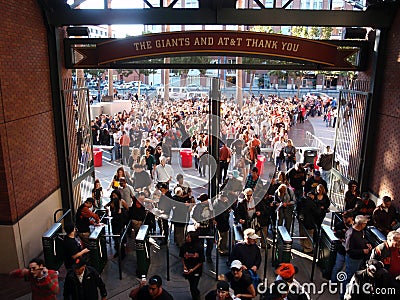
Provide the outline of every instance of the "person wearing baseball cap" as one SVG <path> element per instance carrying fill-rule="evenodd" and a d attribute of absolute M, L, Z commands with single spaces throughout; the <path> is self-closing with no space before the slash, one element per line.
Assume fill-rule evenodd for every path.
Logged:
<path fill-rule="evenodd" d="M 260 237 L 256 234 L 254 229 L 250 228 L 243 231 L 245 241 L 242 243 L 238 243 L 233 247 L 230 259 L 231 262 L 237 260 L 241 261 L 245 269 L 250 269 L 256 272 L 259 268 L 261 264 L 261 253 L 260 249 L 257 244 L 257 241 Z"/>
<path fill-rule="evenodd" d="M 366 267 L 358 271 L 354 274 L 346 288 L 346 292 L 343 299 L 351 299 L 355 300 L 362 299 L 398 299 L 398 294 L 392 298 L 390 294 L 384 296 L 374 292 L 376 291 L 383 291 L 389 288 L 394 288 L 390 283 L 388 275 L 388 271 L 384 268 L 384 264 L 382 262 L 375 259 L 369 259 L 366 263 Z M 356 287 L 364 287 L 360 289 Z M 374 295 L 371 297 L 371 293 L 376 295 Z M 398 293 L 395 292 L 393 295 Z M 395 288 L 394 290 L 398 292 Z"/>
<path fill-rule="evenodd" d="M 229 283 L 225 281 L 221 280 L 217 282 L 217 288 L 211 291 L 205 296 L 205 300 L 228 300 L 232 299 L 229 293 Z"/>
<path fill-rule="evenodd" d="M 304 189 L 304 193 L 306 194 L 311 191 L 311 192 L 315 191 L 318 185 L 321 184 L 322 184 L 325 189 L 325 191 L 328 191 L 327 183 L 321 176 L 321 172 L 317 170 L 317 171 L 314 172 L 314 176 L 311 176 L 305 183 Z"/>
<path fill-rule="evenodd" d="M 233 260 L 230 265 L 231 271 L 225 274 L 226 279 L 230 284 L 230 286 L 234 293 L 235 297 L 243 299 L 244 298 L 255 298 L 256 294 L 255 288 L 252 282 L 252 280 L 248 272 L 245 272 L 243 264 L 238 260 Z"/>
<path fill-rule="evenodd" d="M 357 214 L 369 216 L 370 220 L 368 224 L 369 225 L 373 225 L 372 216 L 374 209 L 375 211 L 376 206 L 374 201 L 370 199 L 370 196 L 368 192 L 363 192 L 361 197 L 361 201 L 358 201 L 358 203 L 356 205 Z"/>
<path fill-rule="evenodd" d="M 98 294 L 98 290 L 100 291 L 101 299 L 106 300 L 107 294 L 106 288 L 104 283 L 98 272 L 92 267 L 87 265 L 87 260 L 83 257 L 76 259 L 72 268 L 67 274 L 65 279 L 63 297 L 64 295 L 64 299 L 85 300 L 92 300 L 99 299 Z"/>
<path fill-rule="evenodd" d="M 293 265 L 294 264 L 288 263 L 281 263 L 275 270 L 276 276 L 277 274 L 276 280 L 282 280 L 286 282 L 289 286 L 289 293 L 293 295 L 292 296 L 296 296 L 296 299 L 310 299 L 309 295 L 306 292 L 302 286 L 294 277 L 297 272 L 298 272 L 298 268 Z M 291 297 L 287 298 L 291 299 Z"/>

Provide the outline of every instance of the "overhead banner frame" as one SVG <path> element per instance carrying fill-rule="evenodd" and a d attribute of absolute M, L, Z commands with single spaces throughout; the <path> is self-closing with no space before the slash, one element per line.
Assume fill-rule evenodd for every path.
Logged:
<path fill-rule="evenodd" d="M 238 31 L 183 31 L 165 33 L 149 34 L 121 39 L 64 39 L 66 68 L 115 68 L 119 66 L 128 64 L 131 68 L 135 68 L 135 63 L 148 59 L 175 56 L 195 56 L 203 55 L 212 56 L 216 55 L 237 56 L 246 56 L 282 60 L 287 60 L 307 65 L 317 66 L 318 69 L 341 70 L 359 70 L 363 68 L 363 64 L 359 58 L 355 66 L 347 59 L 361 51 L 365 46 L 364 42 L 362 47 L 344 47 L 340 44 L 283 35 L 263 33 Z M 230 67 L 238 69 L 237 65 Z"/>

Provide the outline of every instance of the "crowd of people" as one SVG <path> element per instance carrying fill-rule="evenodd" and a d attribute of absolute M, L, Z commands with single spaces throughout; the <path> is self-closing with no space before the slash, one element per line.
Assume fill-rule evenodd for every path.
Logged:
<path fill-rule="evenodd" d="M 315 164 L 304 164 L 296 160 L 296 148 L 289 136 L 290 129 L 315 114 L 325 114 L 331 121 L 330 111 L 335 110 L 336 101 L 326 102 L 311 97 L 304 99 L 260 95 L 248 99 L 240 109 L 232 100 L 221 102 L 220 143 L 219 163 L 221 171 L 218 175 L 221 192 L 213 200 L 207 193 L 195 194 L 184 174 L 174 175 L 172 166 L 173 148 L 191 148 L 195 167 L 200 177 L 206 177 L 208 146 L 211 138 L 207 133 L 210 127 L 207 100 L 183 100 L 172 102 L 159 101 L 149 102 L 132 99 L 132 110 L 110 116 L 102 114 L 91 122 L 93 143 L 113 147 L 112 158 L 121 164 L 107 187 L 111 197 L 104 206 L 112 217 L 112 232 L 114 236 L 115 257 L 125 258 L 125 241 L 120 242 L 118 237 L 127 224 L 131 224 L 135 236 L 142 224 L 148 224 L 151 234 L 159 230 L 162 237 L 161 246 L 169 241 L 169 218 L 174 226 L 174 242 L 179 249 L 183 276 L 188 280 L 192 299 L 200 299 L 201 293 L 198 287 L 204 262 L 211 263 L 215 235 L 219 236 L 217 250 L 221 256 L 228 256 L 229 272 L 220 278 L 216 289 L 207 295 L 206 299 L 254 298 L 257 294 L 258 274 L 261 262 L 261 252 L 269 247 L 268 238 L 274 234 L 277 226 L 282 226 L 291 234 L 297 219 L 302 251 L 313 256 L 316 235 L 330 209 L 328 186 L 333 157 L 329 147 L 315 160 Z M 343 221 L 335 224 L 335 233 L 343 242 L 343 247 L 339 249 L 332 275 L 332 281 L 345 265 L 349 284 L 363 277 L 359 273 L 368 257 L 382 262 L 391 279 L 387 281 L 396 287 L 400 278 L 399 237 L 395 230 L 400 219 L 389 198 L 384 196 L 382 204 L 377 207 L 366 192 L 361 194 L 355 181 L 351 181 L 344 196 Z M 86 265 L 87 241 L 90 225 L 99 223 L 99 217 L 92 211 L 92 207 L 101 207 L 104 190 L 97 179 L 92 195 L 77 209 L 76 224 L 65 224 L 65 266 L 69 270 L 64 287 L 64 296 L 68 299 L 78 299 L 71 295 L 83 292 L 76 289 L 75 284 L 88 274 L 97 281 L 89 285 L 105 299 L 107 293 L 99 275 Z M 275 286 L 286 284 L 286 293 L 276 289 L 270 292 L 267 299 L 308 299 L 308 294 L 300 290 L 296 295 L 288 296 L 291 285 L 300 285 L 294 278 L 297 270 L 291 263 L 277 266 Z M 163 289 L 161 277 L 155 275 L 130 294 L 132 299 L 172 299 L 171 295 Z M 272 148 L 271 158 L 276 166 L 271 181 L 264 184 L 257 166 L 257 160 L 262 148 Z M 374 248 L 364 238 L 364 227 L 369 222 L 389 237 L 387 243 Z M 228 234 L 232 226 L 239 226 L 244 234 L 244 242 L 237 243 L 228 253 Z M 351 291 L 340 296 L 350 299 Z M 375 262 L 370 262 L 369 266 L 377 267 Z M 230 165 L 233 171 L 227 172 Z M 80 241 L 75 240 L 78 233 Z"/>

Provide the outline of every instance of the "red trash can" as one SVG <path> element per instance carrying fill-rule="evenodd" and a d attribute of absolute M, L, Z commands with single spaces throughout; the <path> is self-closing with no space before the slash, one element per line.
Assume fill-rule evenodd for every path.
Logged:
<path fill-rule="evenodd" d="M 93 153 L 94 167 L 101 167 L 102 165 L 102 150 L 98 148 L 93 148 Z"/>
<path fill-rule="evenodd" d="M 256 166 L 258 170 L 258 174 L 260 177 L 263 173 L 264 165 L 265 160 L 266 162 L 266 157 L 263 155 L 257 155 L 257 161 Z"/>
<path fill-rule="evenodd" d="M 190 149 L 184 149 L 180 151 L 181 161 L 181 166 L 184 168 L 191 168 L 192 166 L 192 150 Z"/>

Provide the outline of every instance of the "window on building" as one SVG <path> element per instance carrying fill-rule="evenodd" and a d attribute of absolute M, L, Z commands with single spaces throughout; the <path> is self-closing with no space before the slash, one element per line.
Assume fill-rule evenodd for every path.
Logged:
<path fill-rule="evenodd" d="M 265 3 L 265 7 L 268 8 L 273 8 L 274 1 L 272 0 L 266 0 Z"/>

